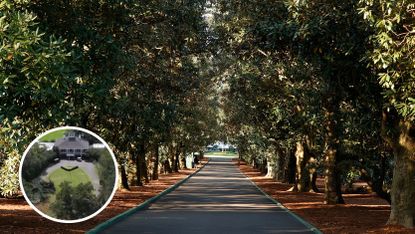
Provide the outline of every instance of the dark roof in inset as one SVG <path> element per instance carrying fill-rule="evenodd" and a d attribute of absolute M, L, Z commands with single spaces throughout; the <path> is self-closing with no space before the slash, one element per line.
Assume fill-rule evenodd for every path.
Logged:
<path fill-rule="evenodd" d="M 71 149 L 88 149 L 89 147 L 89 142 L 83 139 L 76 137 L 65 137 L 60 139 L 59 139 L 55 142 L 54 146 L 58 148 Z"/>

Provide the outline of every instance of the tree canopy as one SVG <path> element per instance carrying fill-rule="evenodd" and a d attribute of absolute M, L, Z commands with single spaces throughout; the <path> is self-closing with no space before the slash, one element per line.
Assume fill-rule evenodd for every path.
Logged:
<path fill-rule="evenodd" d="M 237 146 L 239 156 L 275 179 L 292 183 L 292 190 L 300 192 L 323 192 L 325 204 L 344 203 L 341 192 L 356 179 L 366 181 L 373 191 L 392 204 L 389 223 L 413 227 L 415 217 L 415 127 L 414 4 L 401 0 L 300 1 L 206 0 L 160 1 L 102 0 L 56 1 L 0 0 L 0 159 L 0 191 L 2 196 L 13 196 L 19 193 L 16 165 L 29 142 L 46 129 L 64 125 L 75 125 L 94 131 L 105 139 L 114 151 L 119 165 L 122 187 L 128 190 L 130 185 L 140 185 L 158 177 L 160 171 L 173 172 L 185 166 L 182 159 L 191 152 L 203 151 L 205 146 L 219 140 L 228 141 Z M 324 192 L 316 187 L 316 177 L 324 177 Z M 61 195 L 61 206 L 65 206 L 65 195 Z M 109 163 L 102 161 L 102 168 Z"/>

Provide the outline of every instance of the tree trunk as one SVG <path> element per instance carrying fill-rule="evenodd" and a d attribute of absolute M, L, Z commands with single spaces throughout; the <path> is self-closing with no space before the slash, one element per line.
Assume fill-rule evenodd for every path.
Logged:
<path fill-rule="evenodd" d="M 271 162 L 273 161 L 269 158 L 268 160 L 267 158 L 267 163 L 266 167 L 267 175 L 266 173 L 265 177 L 274 178 L 275 171 L 274 168 L 274 162 Z"/>
<path fill-rule="evenodd" d="M 296 150 L 295 154 L 296 160 L 296 169 L 295 184 L 293 190 L 295 191 L 304 192 L 308 192 L 310 189 L 311 180 L 310 178 L 310 174 L 307 168 L 308 160 L 309 160 L 309 156 L 305 151 L 304 144 L 301 142 L 297 142 L 296 145 Z"/>
<path fill-rule="evenodd" d="M 282 150 L 279 148 L 277 148 L 275 152 L 276 156 L 275 169 L 275 176 L 274 178 L 278 181 L 284 181 L 286 177 L 286 170 L 288 166 L 288 160 L 283 154 Z"/>
<path fill-rule="evenodd" d="M 173 171 L 171 167 L 169 159 L 166 159 L 164 162 L 164 171 L 168 173 L 172 173 Z"/>
<path fill-rule="evenodd" d="M 182 155 L 184 155 L 184 158 L 183 156 L 181 160 L 181 164 L 180 168 L 187 169 L 188 169 L 186 163 L 187 152 L 185 150 L 184 152 L 183 150 Z"/>
<path fill-rule="evenodd" d="M 325 154 L 325 172 L 324 174 L 325 178 L 324 182 L 325 186 L 324 201 L 325 204 L 335 204 L 344 203 L 341 193 L 341 185 L 338 180 L 339 176 L 336 168 L 339 143 L 338 135 L 340 126 L 339 127 L 338 116 L 340 101 L 338 94 L 335 89 L 335 85 L 331 84 L 324 104 L 325 108 L 325 126 L 326 130 L 325 137 L 326 146 L 327 148 Z"/>
<path fill-rule="evenodd" d="M 296 161 L 296 160 L 294 152 L 293 150 L 287 149 L 286 154 L 288 159 L 287 162 L 286 177 L 284 181 L 290 184 L 294 184 L 295 182 Z"/>
<path fill-rule="evenodd" d="M 337 199 L 336 203 L 339 204 L 345 204 L 345 202 L 342 196 L 342 184 L 341 175 L 337 170 L 337 166 L 336 166 L 334 174 L 335 178 L 335 190 Z"/>
<path fill-rule="evenodd" d="M 318 193 L 320 192 L 317 186 L 316 187 L 317 176 L 317 172 L 313 172 L 315 173 L 312 173 L 311 178 L 311 187 L 314 192 Z"/>
<path fill-rule="evenodd" d="M 121 184 L 123 189 L 125 189 L 130 190 L 128 182 L 127 174 L 126 172 L 124 162 L 123 165 L 122 163 L 120 167 L 121 177 Z"/>
<path fill-rule="evenodd" d="M 154 147 L 154 162 L 153 171 L 152 180 L 158 180 L 159 163 L 159 146 L 157 142 Z"/>
<path fill-rule="evenodd" d="M 386 175 L 387 165 L 387 161 L 386 157 L 381 157 L 381 164 L 380 169 L 376 167 L 372 169 L 374 170 L 373 176 L 370 176 L 365 169 L 361 169 L 361 176 L 364 181 L 368 183 L 368 184 L 371 188 L 377 195 L 383 199 L 385 199 L 390 205 L 391 203 L 391 198 L 390 193 L 386 192 L 383 187 L 384 182 Z"/>
<path fill-rule="evenodd" d="M 272 145 L 267 148 L 266 153 L 267 160 L 265 161 L 267 162 L 266 167 L 267 172 L 266 177 L 272 178 L 276 178 L 276 157 L 275 153 L 276 153 L 275 149 Z"/>
<path fill-rule="evenodd" d="M 138 152 L 136 154 L 136 161 L 135 159 L 136 167 L 136 174 L 137 186 L 141 186 L 143 185 L 142 180 L 142 166 L 141 168 L 142 160 L 140 151 L 142 151 L 142 147 L 145 147 L 140 145 L 139 147 L 138 145 Z M 133 155 L 133 152 L 132 153 Z"/>
<path fill-rule="evenodd" d="M 138 152 L 137 157 L 138 157 L 136 161 L 137 165 L 137 180 L 139 186 L 142 186 L 143 185 L 141 179 L 144 178 L 145 182 L 146 183 L 150 182 L 149 181 L 147 169 L 147 164 L 145 156 L 146 156 L 146 151 L 145 146 L 144 144 L 140 144 L 138 147 Z"/>
<path fill-rule="evenodd" d="M 408 121 L 400 120 L 397 129 L 399 130 L 396 138 L 390 140 L 394 153 L 394 158 L 395 162 L 391 192 L 391 211 L 388 224 L 397 225 L 402 225 L 409 228 L 414 227 L 415 211 L 415 125 Z"/>
<path fill-rule="evenodd" d="M 329 149 L 326 151 L 325 160 L 325 165 L 326 163 L 325 170 L 325 190 L 324 203 L 327 204 L 343 204 L 344 202 L 341 192 L 341 185 L 340 176 L 337 171 L 336 168 L 336 155 L 337 151 L 334 149 Z"/>
<path fill-rule="evenodd" d="M 179 172 L 180 166 L 180 148 L 176 148 L 176 151 L 174 156 L 173 165 L 173 171 L 175 172 Z"/>
<path fill-rule="evenodd" d="M 261 171 L 263 174 L 267 174 L 268 173 L 267 168 L 267 161 L 269 161 L 265 158 L 262 163 L 261 166 Z"/>
<path fill-rule="evenodd" d="M 390 205 L 391 203 L 391 198 L 390 193 L 386 192 L 383 188 L 383 185 L 385 180 L 387 168 L 387 161 L 386 157 L 382 157 L 381 160 L 381 167 L 378 169 L 375 168 L 375 170 L 378 170 L 379 178 L 375 178 L 375 179 L 372 184 L 372 188 L 376 193 L 378 196 L 386 200 Z"/>
<path fill-rule="evenodd" d="M 141 165 L 142 165 L 142 169 L 145 183 L 149 183 L 149 176 L 148 172 L 147 163 L 145 159 L 145 156 L 144 158 Z"/>

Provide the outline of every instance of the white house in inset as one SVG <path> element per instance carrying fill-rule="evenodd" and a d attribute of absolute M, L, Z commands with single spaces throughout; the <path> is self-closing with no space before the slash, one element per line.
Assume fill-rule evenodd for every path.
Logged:
<path fill-rule="evenodd" d="M 81 157 L 86 155 L 87 151 L 90 147 L 89 142 L 79 137 L 73 132 L 68 132 L 65 136 L 64 138 L 57 139 L 54 145 L 59 155 L 59 157 L 64 157 L 70 159 L 74 159 L 77 157 Z"/>

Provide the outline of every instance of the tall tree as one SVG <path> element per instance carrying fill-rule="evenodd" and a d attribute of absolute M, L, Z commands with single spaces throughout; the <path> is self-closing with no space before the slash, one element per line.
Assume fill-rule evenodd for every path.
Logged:
<path fill-rule="evenodd" d="M 5 0 L 0 2 L 0 37 L 3 44 L 0 50 L 0 158 L 0 167 L 4 166 L 2 169 L 0 190 L 2 195 L 11 196 L 18 192 L 17 173 L 17 166 L 12 166 L 11 162 L 18 162 L 25 146 L 40 132 L 60 123 L 65 119 L 65 113 L 61 112 L 68 107 L 68 96 L 75 81 L 70 71 L 70 66 L 65 65 L 74 59 L 69 50 L 65 49 L 63 40 L 39 30 L 36 15 L 28 10 L 28 1 L 11 1 Z"/>
<path fill-rule="evenodd" d="M 415 159 L 414 155 L 415 149 L 415 78 L 413 47 L 415 43 L 415 37 L 413 33 L 415 5 L 406 1 L 392 1 L 388 0 L 366 1 L 361 0 L 362 7 L 361 12 L 363 16 L 371 25 L 374 33 L 371 39 L 373 49 L 368 52 L 368 56 L 379 78 L 379 84 L 383 87 L 386 104 L 383 113 L 382 135 L 392 148 L 394 155 L 394 167 L 391 194 L 391 213 L 388 223 L 402 225 L 413 228 L 415 219 L 415 179 Z"/>

